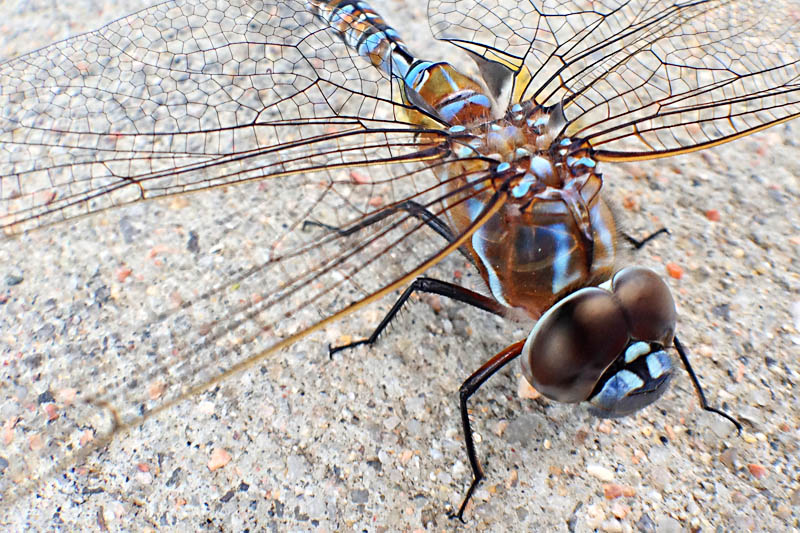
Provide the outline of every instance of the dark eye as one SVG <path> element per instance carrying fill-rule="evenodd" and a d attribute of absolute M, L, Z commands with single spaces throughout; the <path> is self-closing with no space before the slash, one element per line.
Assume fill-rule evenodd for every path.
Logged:
<path fill-rule="evenodd" d="M 557 303 L 537 323 L 526 342 L 522 354 L 523 373 L 531 384 L 546 397 L 563 402 L 589 401 L 595 414 L 604 417 L 625 416 L 651 403 L 665 392 L 672 374 L 672 363 L 666 351 L 674 336 L 676 316 L 674 302 L 665 283 L 654 272 L 641 268 L 626 268 L 617 273 L 612 280 L 611 291 L 600 288 L 584 288 Z"/>

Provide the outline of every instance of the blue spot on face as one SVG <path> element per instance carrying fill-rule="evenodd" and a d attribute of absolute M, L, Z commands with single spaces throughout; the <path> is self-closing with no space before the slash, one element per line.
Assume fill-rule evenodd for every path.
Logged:
<path fill-rule="evenodd" d="M 627 370 L 623 369 L 607 380 L 602 389 L 591 399 L 591 403 L 597 407 L 604 410 L 613 412 L 616 405 L 619 401 L 627 396 L 633 391 L 643 386 L 644 382 L 635 374 Z"/>
<path fill-rule="evenodd" d="M 646 361 L 649 373 L 652 378 L 658 378 L 671 371 L 672 366 L 672 362 L 668 354 L 662 350 L 651 354 L 647 357 Z"/>
<path fill-rule="evenodd" d="M 625 363 L 630 363 L 635 360 L 642 355 L 646 354 L 650 352 L 650 347 L 648 343 L 642 342 L 637 342 L 628 347 L 625 353 Z"/>

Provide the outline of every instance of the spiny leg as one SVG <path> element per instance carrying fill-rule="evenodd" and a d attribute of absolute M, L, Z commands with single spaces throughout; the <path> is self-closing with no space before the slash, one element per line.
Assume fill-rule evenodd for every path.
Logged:
<path fill-rule="evenodd" d="M 472 481 L 457 512 L 449 514 L 451 518 L 457 518 L 463 522 L 463 514 L 476 488 L 484 477 L 484 473 L 477 456 L 468 410 L 468 400 L 488 379 L 506 365 L 516 359 L 522 351 L 525 341 L 523 340 L 510 345 L 487 361 L 464 382 L 459 389 L 460 411 L 466 449 L 473 476 Z"/>
<path fill-rule="evenodd" d="M 345 229 L 315 221 L 304 221 L 303 226 L 303 230 L 310 226 L 315 226 L 338 232 L 341 236 L 348 236 L 357 232 L 401 211 L 405 211 L 414 218 L 418 218 L 446 240 L 451 243 L 455 238 L 449 226 L 439 218 L 417 202 L 412 200 L 407 200 L 396 205 L 388 207 L 367 217 L 363 220 L 351 227 Z"/>
<path fill-rule="evenodd" d="M 709 406 L 699 381 L 689 361 L 688 356 L 682 344 L 676 336 L 673 341 L 674 346 L 680 357 L 683 364 L 689 375 L 694 387 L 702 409 L 719 415 L 733 423 L 737 429 L 740 436 L 744 427 L 734 418 L 723 411 Z"/>
<path fill-rule="evenodd" d="M 369 345 L 373 344 L 388 325 L 394 318 L 413 293 L 417 291 L 440 295 L 492 313 L 499 316 L 503 316 L 507 309 L 492 298 L 486 296 L 455 284 L 432 278 L 421 277 L 414 280 L 405 290 L 369 337 L 342 346 L 329 348 L 329 352 L 331 356 L 337 352 L 364 344 Z"/>
<path fill-rule="evenodd" d="M 641 239 L 637 239 L 623 232 L 620 232 L 620 236 L 622 236 L 635 250 L 639 250 L 649 242 L 658 236 L 662 234 L 670 234 L 669 230 L 665 227 L 660 229 Z"/>
<path fill-rule="evenodd" d="M 328 230 L 337 232 L 342 236 L 348 236 L 358 232 L 398 212 L 403 211 L 416 218 L 432 229 L 449 243 L 456 238 L 451 228 L 444 221 L 417 202 L 412 200 L 406 200 L 396 205 L 388 207 L 368 217 L 351 227 L 344 229 L 319 222 L 306 220 L 303 224 L 304 230 L 311 226 L 321 227 Z M 459 251 L 470 263 L 474 264 L 474 260 L 464 248 L 460 246 Z"/>
<path fill-rule="evenodd" d="M 495 300 L 486 296 L 454 284 L 433 278 L 421 277 L 414 280 L 398 299 L 369 337 L 343 346 L 329 348 L 330 357 L 337 352 L 363 344 L 372 345 L 416 290 L 447 297 L 503 317 L 507 309 Z M 484 475 L 478 459 L 468 412 L 468 400 L 490 376 L 518 357 L 524 344 L 523 340 L 506 348 L 484 364 L 463 383 L 459 390 L 461 419 L 467 453 L 473 474 L 473 479 L 457 513 L 450 516 L 459 518 L 463 523 L 463 515 L 469 501 Z M 349 235 L 383 219 L 396 212 L 402 210 L 421 220 L 451 243 L 454 238 L 453 233 L 447 225 L 419 204 L 412 201 L 408 201 L 366 219 L 354 227 L 343 230 L 320 223 L 307 221 L 304 225 L 314 225 L 338 231 L 343 235 Z M 472 258 L 462 249 L 459 250 L 472 262 Z"/>

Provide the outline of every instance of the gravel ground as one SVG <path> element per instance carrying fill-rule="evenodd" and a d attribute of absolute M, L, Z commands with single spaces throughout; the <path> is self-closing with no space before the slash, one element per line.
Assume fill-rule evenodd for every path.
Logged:
<path fill-rule="evenodd" d="M 445 513 L 459 502 L 469 478 L 458 421 L 457 392 L 460 383 L 490 355 L 525 334 L 523 330 L 454 303 L 423 298 L 410 307 L 373 350 L 357 349 L 328 361 L 325 345 L 368 332 L 389 302 L 355 315 L 137 426 L 79 464 L 49 474 L 35 487 L 11 491 L 17 481 L 9 472 L 58 445 L 13 427 L 21 408 L 45 418 L 69 401 L 70 382 L 101 387 L 125 377 L 153 400 L 160 396 L 158 369 L 188 347 L 181 338 L 194 332 L 178 320 L 158 320 L 158 309 L 190 287 L 197 293 L 247 264 L 260 241 L 257 231 L 236 222 L 244 201 L 259 201 L 257 185 L 121 209 L 0 242 L 0 352 L 9 376 L 4 377 L 0 455 L 5 493 L 0 519 L 6 530 L 144 530 L 403 531 L 460 529 Z M 635 254 L 635 261 L 664 274 L 674 291 L 680 314 L 679 331 L 712 404 L 723 405 L 745 424 L 745 434 L 738 438 L 720 418 L 699 411 L 688 377 L 680 375 L 663 399 L 633 418 L 600 422 L 578 407 L 524 398 L 516 365 L 490 380 L 472 403 L 487 475 L 468 514 L 469 529 L 483 531 L 797 531 L 800 514 L 798 362 L 800 351 L 800 147 L 797 142 L 800 123 L 790 123 L 717 149 L 663 161 L 603 167 L 609 194 L 628 233 L 642 235 L 666 225 L 672 233 Z M 0 56 L 8 58 L 69 35 L 89 30 L 150 2 L 30 1 L 2 4 Z M 390 18 L 410 41 L 420 37 L 424 10 L 420 7 Z M 224 321 L 226 306 L 240 295 L 214 294 L 199 312 Z M 255 352 L 235 336 L 216 339 L 218 354 Z M 83 435 L 90 422 L 70 414 L 77 435 Z M 374 3 L 396 15 L 403 3 Z M 681 268 L 681 278 L 666 276 L 670 264 Z M 107 366 L 87 362 L 89 357 L 111 358 Z M 262 211 L 268 219 L 275 199 L 269 198 Z M 91 427 L 110 426 L 106 420 L 91 419 Z M 171 368 L 165 372 L 186 375 L 186 369 Z M 464 266 L 457 258 L 442 268 Z M 113 367 L 128 377 L 102 372 Z"/>

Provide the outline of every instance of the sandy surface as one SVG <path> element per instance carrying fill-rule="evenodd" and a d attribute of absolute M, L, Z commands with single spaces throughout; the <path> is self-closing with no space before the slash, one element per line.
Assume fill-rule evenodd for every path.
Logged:
<path fill-rule="evenodd" d="M 520 398 L 517 365 L 488 382 L 472 403 L 487 475 L 468 514 L 470 529 L 484 531 L 772 531 L 796 529 L 800 518 L 798 383 L 800 344 L 800 167 L 799 124 L 790 123 L 718 149 L 655 163 L 603 167 L 610 198 L 618 204 L 627 231 L 642 235 L 665 225 L 673 232 L 635 255 L 636 262 L 664 273 L 669 262 L 682 267 L 681 279 L 669 278 L 680 312 L 679 336 L 690 349 L 711 403 L 724 406 L 745 424 L 745 436 L 735 437 L 724 422 L 699 410 L 688 378 L 681 374 L 664 398 L 638 415 L 618 421 L 597 421 L 582 408 Z M 445 512 L 459 502 L 470 477 L 458 420 L 457 387 L 486 358 L 526 332 L 450 302 L 425 299 L 415 302 L 373 350 L 357 349 L 328 361 L 325 346 L 346 336 L 366 334 L 390 302 L 383 302 L 310 338 L 127 432 L 80 464 L 50 474 L 11 502 L 5 493 L 0 519 L 6 530 L 46 530 L 398 531 L 459 529 Z M 158 313 L 248 267 L 263 239 L 254 228 L 238 223 L 245 202 L 262 202 L 267 219 L 276 200 L 251 186 L 122 209 L 0 243 L 0 353 L 9 374 L 3 379 L 0 447 L 6 488 L 13 486 L 9 474 L 29 453 L 44 456 L 64 442 L 39 441 L 12 422 L 22 409 L 45 418 L 48 403 L 62 409 L 70 390 L 127 380 L 127 386 L 158 400 L 161 365 L 191 351 L 195 323 L 157 319 Z M 9 57 L 99 25 L 150 3 L 128 2 L 32 1 L 3 4 L 0 56 Z M 227 310 L 246 298 L 234 286 L 198 305 L 198 314 L 225 323 Z M 258 349 L 229 334 L 216 340 L 215 353 L 255 353 Z M 422 8 L 392 19 L 405 35 L 420 33 Z M 108 427 L 109 419 L 83 419 L 67 409 L 77 440 L 90 427 Z M 606 484 L 623 486 L 628 494 L 613 500 L 603 495 Z M 178 378 L 198 369 L 169 368 Z M 443 268 L 465 268 L 458 257 Z M 719 212 L 719 221 L 709 220 L 708 210 Z"/>

